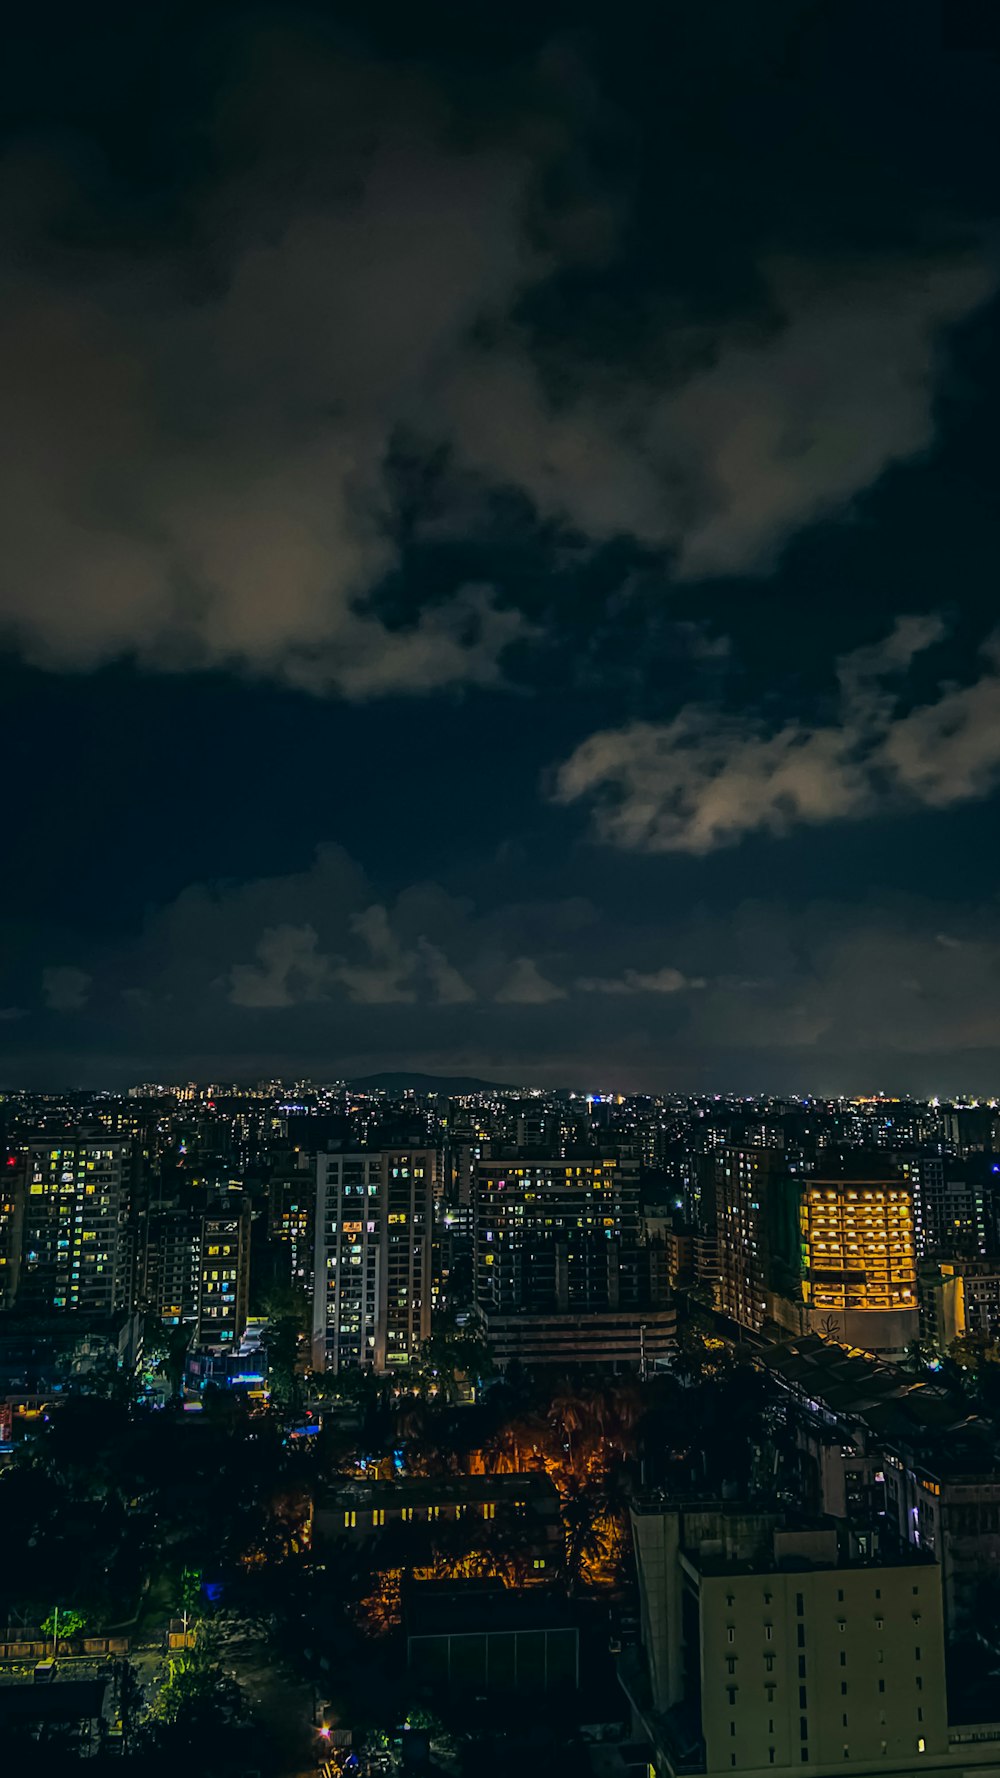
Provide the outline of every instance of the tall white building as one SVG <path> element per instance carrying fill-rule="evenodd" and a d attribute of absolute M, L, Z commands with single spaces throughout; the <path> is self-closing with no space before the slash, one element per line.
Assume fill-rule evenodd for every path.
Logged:
<path fill-rule="evenodd" d="M 350 1153 L 330 1152 L 317 1155 L 312 1351 L 313 1368 L 335 1372 L 360 1367 L 380 1372 L 406 1367 L 430 1332 L 432 1207 L 439 1166 L 435 1150 L 399 1150 Z"/>

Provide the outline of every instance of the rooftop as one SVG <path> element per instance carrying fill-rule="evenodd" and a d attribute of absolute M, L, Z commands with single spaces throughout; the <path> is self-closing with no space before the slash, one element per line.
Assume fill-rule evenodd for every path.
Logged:
<path fill-rule="evenodd" d="M 839 1521 L 759 1504 L 721 1500 L 690 1499 L 664 1496 L 632 1501 L 632 1513 L 637 1517 L 679 1517 L 679 1552 L 690 1573 L 710 1577 L 766 1573 L 861 1569 L 887 1570 L 929 1565 L 934 1558 L 922 1548 L 894 1545 L 888 1559 L 876 1552 L 862 1551 L 848 1529 Z"/>
<path fill-rule="evenodd" d="M 449 1582 L 418 1583 L 408 1591 L 405 1608 L 406 1629 L 409 1635 L 467 1634 L 574 1628 L 572 1615 L 563 1593 L 543 1588 L 522 1589 L 508 1588 L 498 1582 L 472 1580 L 456 1586 Z"/>
<path fill-rule="evenodd" d="M 880 1437 L 914 1440 L 934 1434 L 951 1433 L 976 1423 L 976 1416 L 960 1395 L 817 1335 L 810 1335 L 757 1349 L 755 1358 L 769 1373 L 799 1395 L 842 1418 L 860 1420 Z"/>
<path fill-rule="evenodd" d="M 466 1475 L 437 1478 L 412 1477 L 356 1479 L 324 1494 L 319 1506 L 383 1507 L 394 1504 L 408 1507 L 449 1503 L 504 1502 L 558 1502 L 558 1491 L 549 1477 L 539 1470 L 499 1475 Z"/>

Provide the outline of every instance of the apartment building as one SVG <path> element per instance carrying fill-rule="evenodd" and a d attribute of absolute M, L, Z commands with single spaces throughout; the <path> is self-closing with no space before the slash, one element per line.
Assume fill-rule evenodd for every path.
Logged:
<path fill-rule="evenodd" d="M 632 1518 L 640 1587 L 642 1645 L 622 1673 L 638 1727 L 646 1733 L 657 1778 L 695 1772 L 725 1778 L 734 1771 L 790 1773 L 903 1771 L 948 1764 L 949 1749 L 940 1571 L 916 1553 L 888 1561 L 861 1554 L 857 1542 L 827 1521 L 795 1523 L 779 1512 L 719 1501 L 672 1503 L 651 1501 L 634 1504 Z"/>

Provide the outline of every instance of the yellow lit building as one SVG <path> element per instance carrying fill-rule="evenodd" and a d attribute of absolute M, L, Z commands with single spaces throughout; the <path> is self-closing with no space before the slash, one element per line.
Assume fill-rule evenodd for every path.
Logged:
<path fill-rule="evenodd" d="M 916 1241 L 913 1195 L 908 1183 L 899 1179 L 864 1180 L 840 1177 L 804 1180 L 796 1184 L 799 1249 L 798 1301 L 774 1300 L 774 1316 L 799 1332 L 815 1331 L 842 1342 L 889 1356 L 901 1355 L 919 1332 Z"/>
<path fill-rule="evenodd" d="M 910 1309 L 916 1305 L 916 1263 L 913 1206 L 910 1190 L 900 1184 L 839 1181 L 811 1185 L 803 1192 L 799 1212 L 804 1264 L 803 1298 L 817 1308 L 841 1310 Z"/>

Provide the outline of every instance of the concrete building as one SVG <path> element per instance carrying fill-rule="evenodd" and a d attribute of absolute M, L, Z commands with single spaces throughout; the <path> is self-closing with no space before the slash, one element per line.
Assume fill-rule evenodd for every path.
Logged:
<path fill-rule="evenodd" d="M 770 1311 L 774 1320 L 796 1333 L 817 1332 L 827 1338 L 890 1358 L 902 1357 L 919 1332 L 914 1201 L 912 1187 L 900 1178 L 867 1178 L 833 1175 L 785 1182 L 778 1190 L 792 1198 L 791 1217 L 779 1212 L 772 1252 Z"/>
<path fill-rule="evenodd" d="M 667 1278 L 671 1287 L 686 1287 L 695 1279 L 695 1230 L 684 1223 L 680 1212 L 674 1205 L 662 1205 L 648 1206 L 642 1211 L 640 1234 L 645 1243 L 662 1245 L 665 1250 Z"/>
<path fill-rule="evenodd" d="M 19 1281 L 22 1240 L 25 1187 L 25 1157 L 12 1151 L 6 1153 L 0 1144 L 0 1250 L 0 1312 L 10 1311 L 15 1305 Z"/>
<path fill-rule="evenodd" d="M 913 1191 L 916 1244 L 919 1255 L 947 1259 L 984 1256 L 987 1251 L 987 1193 L 981 1178 L 975 1177 L 968 1166 L 963 1167 L 938 1155 L 915 1154 L 899 1156 L 900 1172 Z"/>
<path fill-rule="evenodd" d="M 540 1158 L 524 1152 L 477 1160 L 474 1185 L 475 1282 L 478 1310 L 496 1360 L 502 1367 L 516 1359 L 527 1364 L 588 1362 L 609 1369 L 645 1369 L 672 1352 L 676 1343 L 676 1316 L 669 1279 L 669 1252 L 664 1240 L 649 1239 L 639 1216 L 637 1152 L 624 1146 L 610 1152 L 570 1151 L 558 1158 Z"/>
<path fill-rule="evenodd" d="M 623 1682 L 651 1748 L 651 1762 L 659 1778 L 699 1772 L 725 1778 L 734 1771 L 793 1773 L 874 1772 L 954 1769 L 947 1716 L 940 1572 L 930 1560 L 863 1558 L 849 1535 L 824 1523 L 795 1526 L 778 1513 L 712 1501 L 679 1504 L 639 1503 L 632 1512 L 640 1588 L 642 1647 L 623 1667 Z M 996 1760 L 996 1744 L 984 1756 Z"/>
<path fill-rule="evenodd" d="M 431 1244 L 433 1203 L 439 1172 L 438 1154 L 433 1149 L 394 1149 L 356 1153 L 328 1152 L 317 1155 L 312 1340 L 312 1367 L 333 1372 L 359 1367 L 383 1371 L 407 1366 L 431 1330 Z"/>
<path fill-rule="evenodd" d="M 833 1516 L 873 1545 L 873 1534 L 889 1535 L 899 1546 L 928 1554 L 939 1564 L 948 1638 L 964 1636 L 977 1609 L 982 1583 L 1000 1569 L 1000 1461 L 991 1424 L 975 1417 L 964 1397 L 930 1386 L 921 1378 L 810 1336 L 790 1344 L 763 1348 L 756 1359 L 788 1397 L 800 1468 L 791 1485 L 805 1509 Z"/>
<path fill-rule="evenodd" d="M 410 1477 L 350 1481 L 323 1493 L 314 1506 L 311 1541 L 316 1552 L 336 1543 L 371 1544 L 388 1540 L 398 1556 L 406 1543 L 418 1552 L 426 1548 L 436 1535 L 461 1522 L 474 1549 L 477 1529 L 481 1527 L 486 1548 L 497 1531 L 512 1533 L 527 1562 L 529 1581 L 549 1582 L 562 1570 L 564 1535 L 558 1491 L 549 1477 L 535 1471 L 500 1475 L 465 1475 L 437 1478 Z"/>
<path fill-rule="evenodd" d="M 632 1255 L 639 1246 L 638 1156 L 626 1148 L 613 1154 L 571 1154 L 556 1158 L 531 1158 L 521 1153 L 505 1159 L 481 1158 L 475 1163 L 474 1210 L 477 1300 L 482 1308 L 495 1313 L 579 1312 L 630 1305 L 622 1287 Z"/>
<path fill-rule="evenodd" d="M 494 1361 L 501 1370 L 515 1360 L 527 1366 L 585 1364 L 613 1372 L 633 1371 L 644 1375 L 666 1364 L 677 1351 L 677 1312 L 672 1300 L 658 1307 L 641 1310 L 592 1310 L 583 1314 L 503 1314 L 480 1310 L 480 1318 Z"/>
<path fill-rule="evenodd" d="M 959 1338 L 971 1338 L 994 1344 L 1000 1343 L 1000 1261 L 993 1259 L 960 1263 L 960 1327 Z"/>
<path fill-rule="evenodd" d="M 268 1208 L 267 1231 L 277 1281 L 285 1286 L 312 1294 L 315 1257 L 315 1220 L 316 1200 L 314 1156 L 302 1147 L 279 1152 L 268 1188 Z"/>
<path fill-rule="evenodd" d="M 768 1316 L 768 1288 L 770 1264 L 770 1221 L 775 1183 L 784 1170 L 784 1157 L 779 1149 L 739 1149 L 726 1147 L 718 1152 L 715 1162 L 715 1220 L 716 1246 L 715 1305 L 718 1311 L 741 1326 L 760 1331 Z"/>
<path fill-rule="evenodd" d="M 946 1355 L 954 1342 L 964 1330 L 964 1294 L 960 1262 L 947 1262 L 932 1259 L 921 1262 L 918 1278 L 920 1340 L 940 1356 Z"/>
<path fill-rule="evenodd" d="M 983 1429 L 921 1438 L 898 1433 L 885 1439 L 884 1462 L 887 1519 L 901 1542 L 930 1553 L 940 1565 L 947 1624 L 952 1635 L 963 1635 L 976 1615 L 983 1585 L 1000 1572 L 1000 1461 Z"/>
<path fill-rule="evenodd" d="M 199 1265 L 198 1311 L 196 1343 L 209 1349 L 236 1349 L 246 1327 L 249 1297 L 250 1227 L 249 1205 L 245 1202 L 239 1207 L 224 1206 L 205 1215 L 202 1220 Z"/>
<path fill-rule="evenodd" d="M 101 1317 L 132 1306 L 134 1239 L 131 1225 L 136 1193 L 137 1154 L 132 1138 L 111 1138 L 101 1131 L 82 1130 L 37 1138 L 24 1145 L 25 1182 L 17 1308 L 47 1314 L 54 1310 Z"/>
<path fill-rule="evenodd" d="M 143 1263 L 143 1280 L 140 1300 L 143 1307 L 166 1325 L 174 1326 L 197 1320 L 201 1277 L 202 1220 L 190 1211 L 171 1208 L 152 1211 L 147 1221 Z"/>
<path fill-rule="evenodd" d="M 920 1337 L 944 1357 L 955 1341 L 969 1339 L 978 1343 L 993 1345 L 1000 1343 L 1000 1259 L 965 1259 L 956 1257 L 949 1261 L 926 1260 L 920 1271 Z"/>

